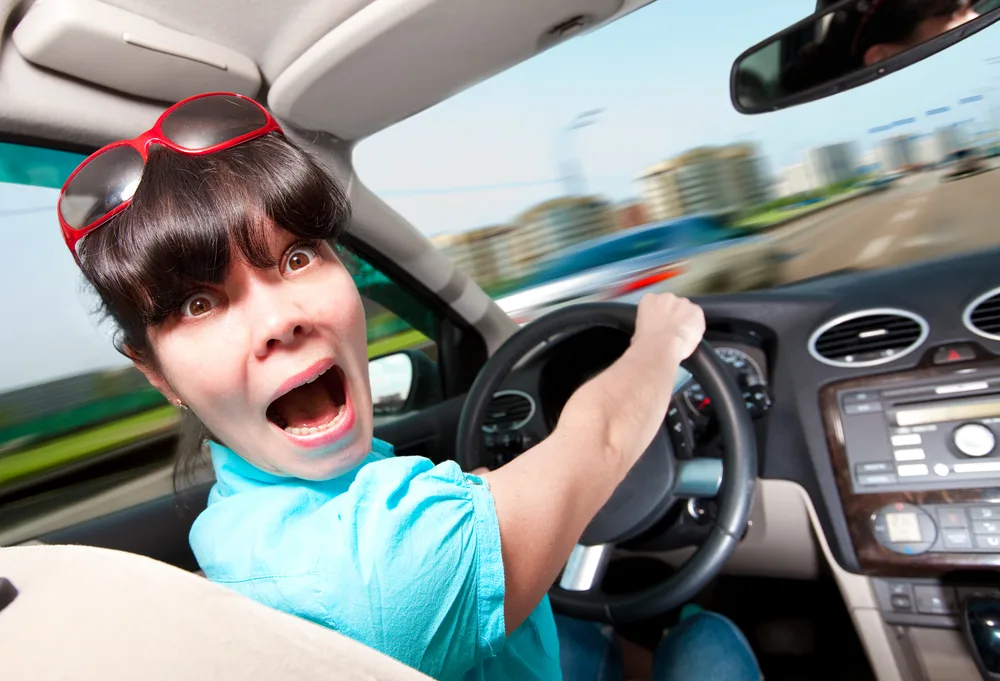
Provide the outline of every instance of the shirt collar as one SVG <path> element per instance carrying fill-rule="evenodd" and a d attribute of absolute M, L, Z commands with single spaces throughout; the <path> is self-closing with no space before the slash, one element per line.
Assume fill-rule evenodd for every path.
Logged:
<path fill-rule="evenodd" d="M 233 491 L 253 487 L 280 484 L 299 480 L 288 476 L 282 476 L 262 470 L 222 444 L 209 440 L 209 447 L 217 482 L 223 487 Z M 356 472 L 362 466 L 373 461 L 395 456 L 393 446 L 381 440 L 372 439 L 372 452 L 354 469 L 341 476 Z"/>

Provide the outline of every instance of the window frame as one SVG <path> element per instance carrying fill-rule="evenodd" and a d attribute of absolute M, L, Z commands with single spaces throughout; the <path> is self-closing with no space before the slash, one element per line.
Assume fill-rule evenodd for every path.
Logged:
<path fill-rule="evenodd" d="M 475 327 L 459 316 L 447 303 L 383 253 L 348 230 L 340 239 L 342 245 L 377 269 L 418 303 L 424 305 L 437 321 L 436 341 L 438 348 L 439 367 L 444 400 L 466 393 L 488 358 L 487 348 L 485 340 Z M 373 356 L 370 361 L 378 358 Z"/>

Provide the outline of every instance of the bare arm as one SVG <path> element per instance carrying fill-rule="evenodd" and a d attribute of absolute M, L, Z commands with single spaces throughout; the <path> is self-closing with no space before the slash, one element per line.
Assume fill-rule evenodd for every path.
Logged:
<path fill-rule="evenodd" d="M 649 444 L 665 418 L 679 363 L 693 352 L 705 329 L 702 311 L 688 301 L 668 295 L 647 296 L 640 302 L 636 331 L 630 348 L 609 368 L 579 388 L 568 401 L 552 435 L 510 463 L 485 475 L 493 495 L 499 520 L 506 586 L 505 609 L 506 630 L 510 634 L 532 612 L 554 581 L 587 526 Z"/>

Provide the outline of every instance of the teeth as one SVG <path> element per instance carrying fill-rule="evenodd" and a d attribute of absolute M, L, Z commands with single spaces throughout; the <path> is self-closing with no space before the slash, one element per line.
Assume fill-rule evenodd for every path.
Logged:
<path fill-rule="evenodd" d="M 313 427 L 306 427 L 302 428 L 296 427 L 284 427 L 283 430 L 290 435 L 302 437 L 316 434 L 324 432 L 334 426 L 339 421 L 342 410 L 342 408 L 335 417 L 330 422 Z"/>

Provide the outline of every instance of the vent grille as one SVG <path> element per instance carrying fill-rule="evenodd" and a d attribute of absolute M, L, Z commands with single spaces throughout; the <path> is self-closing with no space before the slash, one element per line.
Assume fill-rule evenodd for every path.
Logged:
<path fill-rule="evenodd" d="M 987 292 L 972 302 L 966 309 L 963 314 L 965 325 L 972 331 L 981 336 L 995 340 L 1000 340 L 1000 287 Z"/>
<path fill-rule="evenodd" d="M 879 309 L 858 312 L 835 319 L 822 326 L 810 339 L 810 350 L 816 359 L 830 365 L 843 367 L 870 366 L 889 362 L 915 350 L 926 338 L 928 330 L 926 322 L 916 315 L 902 310 Z"/>
<path fill-rule="evenodd" d="M 495 394 L 487 408 L 483 429 L 487 431 L 509 430 L 520 428 L 530 419 L 534 412 L 535 406 L 534 402 L 528 394 L 518 391 L 503 391 Z"/>

